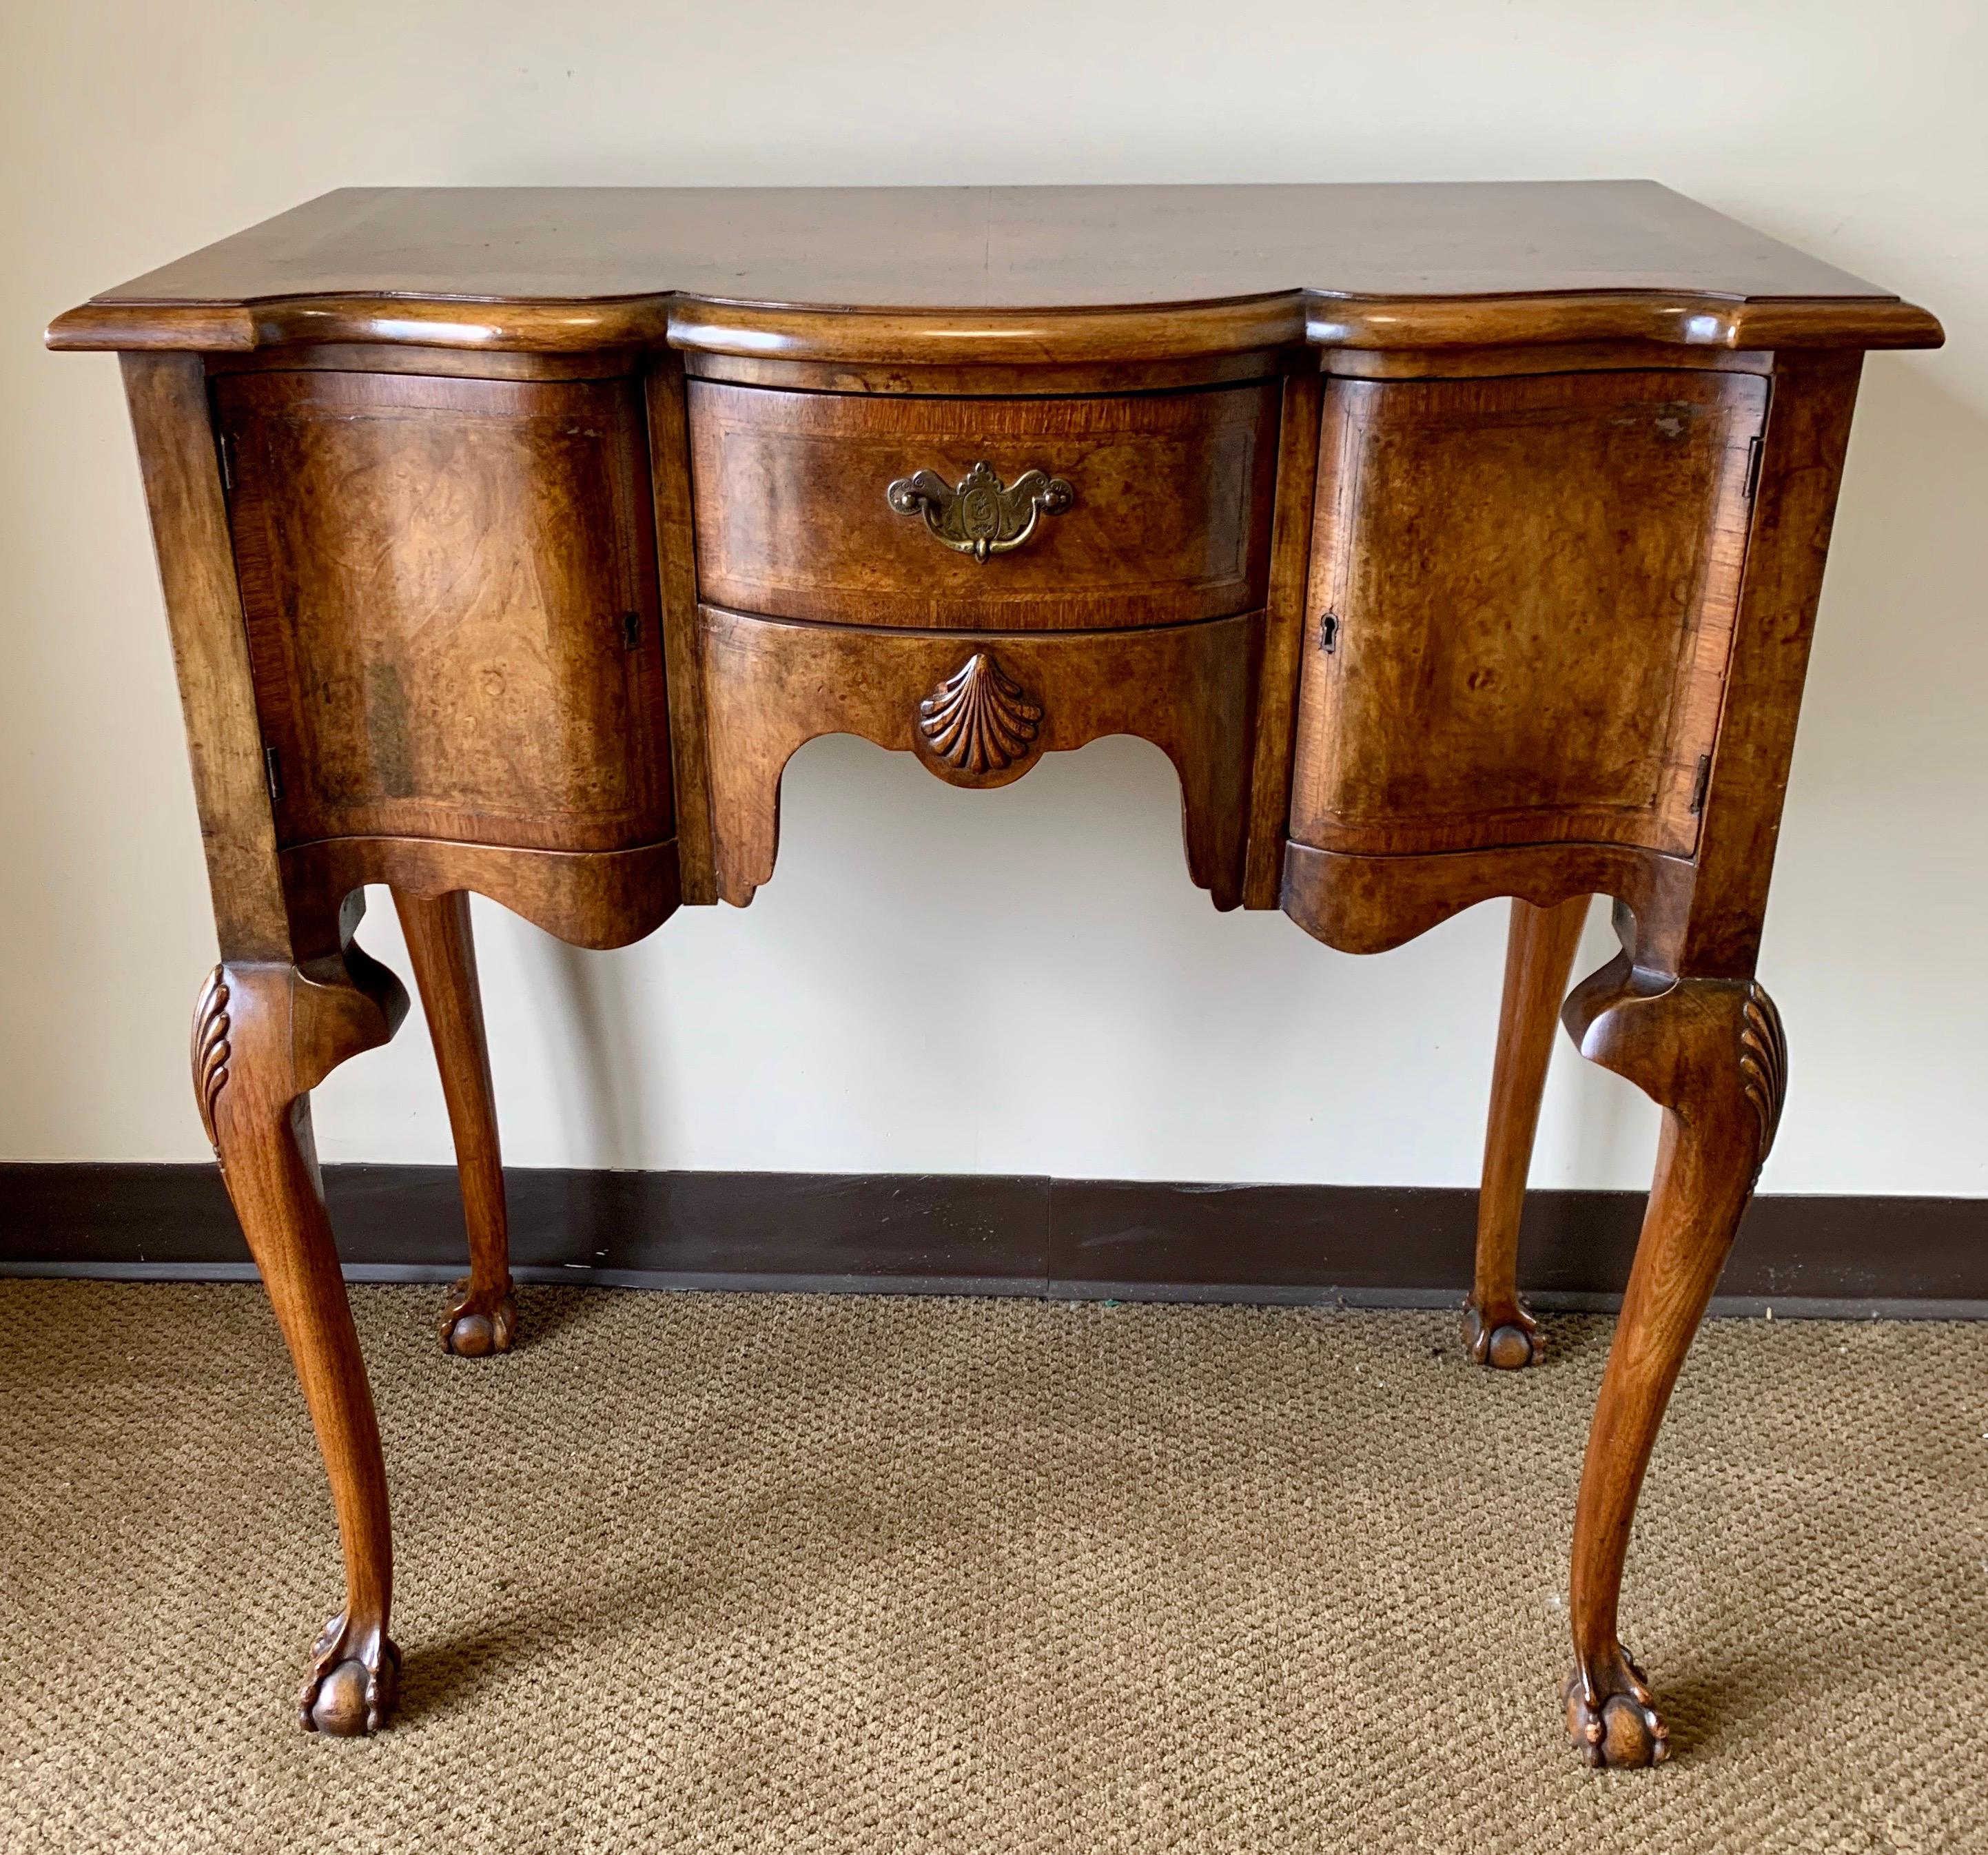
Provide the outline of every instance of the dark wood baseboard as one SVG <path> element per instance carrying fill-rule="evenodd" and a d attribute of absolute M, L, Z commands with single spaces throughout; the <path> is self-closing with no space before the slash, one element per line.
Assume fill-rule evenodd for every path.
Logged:
<path fill-rule="evenodd" d="M 1023 1294 L 1056 1296 L 1432 1306 L 1458 1300 L 1469 1282 L 1476 1195 L 1467 1189 L 1067 1181 L 1039 1177 L 610 1171 L 513 1168 L 507 1174 L 515 1264 L 522 1279 L 670 1287 Z M 1768 1195 L 1749 1211 L 1716 1306 L 1725 1312 L 1988 1316 L 1988 1199 Z M 254 1273 L 215 1168 L 207 1164 L 0 1164 L 0 1274 L 191 1279 L 234 1279 Z M 462 1269 L 465 1242 L 452 1167 L 351 1164 L 326 1167 L 326 1188 L 347 1271 L 357 1279 L 441 1279 Z M 1546 1309 L 1611 1306 L 1625 1282 L 1643 1205 L 1639 1193 L 1540 1191 L 1527 1203 L 1521 1274 L 1532 1300 Z"/>

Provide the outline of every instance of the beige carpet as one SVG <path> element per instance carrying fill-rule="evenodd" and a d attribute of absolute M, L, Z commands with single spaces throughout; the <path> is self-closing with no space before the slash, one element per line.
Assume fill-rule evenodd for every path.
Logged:
<path fill-rule="evenodd" d="M 334 1533 L 298 1394 L 262 1298 L 252 1288 L 0 1283 L 0 1848 L 25 1851 L 357 1851 L 1072 1852 L 1408 1850 L 1946 1851 L 1988 1849 L 1988 1325 L 1713 1323 L 1700 1337 L 1660 1447 L 1631 1569 L 1627 1630 L 1666 1703 L 1679 1755 L 1655 1773 L 1588 1774 L 1564 1749 L 1554 1692 L 1567 1662 L 1563 1570 L 1580 1451 L 1608 1325 L 1555 1320 L 1547 1367 L 1506 1377 L 1464 1363 L 1446 1316 L 957 1300 L 527 1292 L 524 1350 L 498 1362 L 445 1360 L 430 1338 L 435 1289 L 360 1289 L 354 1296 L 380 1397 L 397 1507 L 404 1698 L 396 1728 L 371 1743 L 303 1735 L 290 1710 L 309 1637 L 339 1597 Z"/>

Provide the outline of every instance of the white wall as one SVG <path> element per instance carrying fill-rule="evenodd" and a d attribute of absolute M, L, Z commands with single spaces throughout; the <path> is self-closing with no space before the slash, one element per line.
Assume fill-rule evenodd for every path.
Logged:
<path fill-rule="evenodd" d="M 1988 788 L 1988 15 L 1971 0 L 1679 0 L 1658 13 L 1578 1 L 1260 0 L 1253 6 L 1016 0 L 999 8 L 610 0 L 560 8 L 516 0 L 72 1 L 8 8 L 0 25 L 0 1157 L 188 1160 L 204 1154 L 185 1076 L 185 1024 L 214 945 L 164 633 L 114 363 L 38 351 L 41 326 L 93 292 L 336 184 L 407 182 L 886 183 L 1654 176 L 1935 309 L 1950 347 L 1868 366 L 1762 962 L 1794 1046 L 1792 1096 L 1769 1190 L 1988 1194 L 1988 964 L 1980 958 Z M 1456 1183 L 1473 1178 L 1500 973 L 1503 905 L 1482 908 L 1384 959 L 1330 954 L 1277 915 L 1217 917 L 1184 875 L 1171 773 L 1155 748 L 1120 739 L 1058 757 L 1001 793 L 954 793 L 903 758 L 840 738 L 804 749 L 789 774 L 781 867 L 751 911 L 688 911 L 641 948 L 604 957 L 562 948 L 492 907 L 478 912 L 507 1154 L 522 1164 L 1053 1171 L 1067 1175 Z M 318 1125 L 327 1158 L 441 1159 L 448 1131 L 418 1021 L 389 1049 L 352 1063 L 320 1092 Z M 1562 1053 L 1554 1065 L 1537 1178 L 1550 1184 L 1638 1184 L 1647 1178 L 1655 1114 L 1628 1087 Z M 405 971 L 389 907 L 377 896 L 369 944 Z M 1598 909 L 1584 961 L 1610 948 Z"/>

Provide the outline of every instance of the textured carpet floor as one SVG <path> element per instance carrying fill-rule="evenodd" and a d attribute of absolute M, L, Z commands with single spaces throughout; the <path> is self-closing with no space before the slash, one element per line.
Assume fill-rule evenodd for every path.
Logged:
<path fill-rule="evenodd" d="M 1543 1369 L 1490 1376 L 1462 1361 L 1448 1316 L 931 1299 L 527 1292 L 523 1350 L 497 1362 L 445 1360 L 430 1336 L 434 1289 L 357 1290 L 396 1499 L 404 1693 L 395 1730 L 370 1743 L 303 1735 L 289 1708 L 309 1638 L 339 1596 L 330 1510 L 289 1368 L 259 1291 L 248 1288 L 0 1282 L 0 1849 L 28 1851 L 426 1851 L 972 1852 L 1653 1850 L 1946 1852 L 1988 1849 L 1988 1325 L 1712 1323 L 1699 1339 L 1659 1448 L 1631 1563 L 1625 1631 L 1665 1701 L 1679 1756 L 1654 1773 L 1589 1774 L 1564 1749 L 1554 1694 L 1567 1661 L 1563 1573 L 1581 1443 L 1610 1330 L 1595 1319 L 1556 1320 Z"/>

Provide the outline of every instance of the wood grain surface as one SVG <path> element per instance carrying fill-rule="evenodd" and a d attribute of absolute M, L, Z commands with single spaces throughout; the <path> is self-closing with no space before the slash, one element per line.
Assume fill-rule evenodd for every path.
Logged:
<path fill-rule="evenodd" d="M 1225 910 L 1240 902 L 1253 744 L 1252 689 L 1262 641 L 1257 614 L 1194 624 L 1084 634 L 913 634 L 783 622 L 705 607 L 700 615 L 718 891 L 724 900 L 742 907 L 772 875 L 777 849 L 780 778 L 789 759 L 804 742 L 827 733 L 850 732 L 890 749 L 912 752 L 936 777 L 965 789 L 998 787 L 1024 776 L 1046 752 L 1071 750 L 1105 735 L 1126 732 L 1151 742 L 1168 754 L 1182 782 L 1184 834 L 1190 875 Z M 971 758 L 942 728 L 942 704 L 979 694 L 996 711 L 999 738 L 991 756 Z"/>
<path fill-rule="evenodd" d="M 698 576 L 706 601 L 773 617 L 932 628 L 1046 630 L 1172 623 L 1232 616 L 1265 603 L 1281 389 L 1273 380 L 1190 393 L 1039 397 L 946 397 L 780 392 L 692 380 L 688 394 Z M 952 487 L 984 461 L 1006 483 L 1036 469 L 1070 485 L 1070 506 L 1039 517 L 1026 542 L 983 562 L 952 549 L 885 499 L 889 485 L 927 469 Z"/>
<path fill-rule="evenodd" d="M 1750 461 L 1764 424 L 1767 383 L 1753 374 L 1674 370 L 1389 383 L 1334 380 L 1327 387 L 1292 809 L 1293 838 L 1321 850 L 1414 853 L 1554 840 L 1627 843 L 1688 854 L 1699 829 L 1702 769 L 1717 727 L 1748 527 Z"/>
<path fill-rule="evenodd" d="M 246 349 L 276 340 L 428 340 L 444 346 L 587 350 L 675 337 L 684 346 L 747 353 L 819 352 L 899 360 L 1066 344 L 1066 359 L 1102 359 L 1112 346 L 1162 340 L 1165 332 L 1055 316 L 1167 305 L 1217 306 L 1188 345 L 1267 347 L 1293 340 L 1404 346 L 1401 310 L 1428 305 L 1423 333 L 1445 342 L 1483 339 L 1471 300 L 1540 295 L 1565 299 L 1539 314 L 1587 340 L 1635 335 L 1712 346 L 1784 345 L 1813 330 L 1834 345 L 1922 344 L 1939 336 L 1936 323 L 1882 290 L 1648 181 L 1341 185 L 904 188 L 349 188 L 326 195 L 96 297 L 56 325 L 58 346 Z M 840 311 L 909 311 L 886 330 Z M 1749 319 L 1775 334 L 1773 343 L 1739 338 Z M 993 313 L 979 326 L 938 313 L 956 309 Z"/>
<path fill-rule="evenodd" d="M 286 843 L 375 833 L 566 850 L 622 850 L 669 835 L 669 757 L 642 391 L 636 381 L 512 382 L 371 373 L 299 371 L 226 376 L 216 384 L 217 416 L 232 477 L 231 507 L 241 586 L 280 835 Z"/>
<path fill-rule="evenodd" d="M 1574 1527 L 1567 1725 L 1590 1763 L 1654 1763 L 1670 1742 L 1615 1615 L 1635 1505 L 1668 1396 L 1780 1120 L 1787 1046 L 1754 964 L 1862 350 L 1939 343 L 1928 314 L 1646 182 L 1412 187 L 765 191 L 360 189 L 331 195 L 98 299 L 55 325 L 56 346 L 200 350 L 126 355 L 126 377 L 167 597 L 221 948 L 192 1040 L 194 1091 L 316 1424 L 346 1548 L 347 1601 L 313 1651 L 305 1722 L 340 1734 L 383 1724 L 397 1680 L 384 1464 L 310 1141 L 309 1092 L 336 1065 L 391 1036 L 405 995 L 350 940 L 369 882 L 394 888 L 441 1062 L 462 1164 L 472 1269 L 444 1324 L 455 1351 L 499 1351 L 512 1333 L 504 1191 L 465 895 L 480 892 L 580 945 L 624 944 L 690 900 L 746 903 L 774 870 L 783 769 L 806 741 L 850 732 L 970 792 L 1023 778 L 1043 755 L 1124 732 L 1157 745 L 1178 774 L 1189 873 L 1220 907 L 1276 906 L 1328 945 L 1379 951 L 1491 897 L 1516 902 L 1486 1158 L 1469 1344 L 1486 1364 L 1521 1366 L 1535 1354 L 1515 1275 L 1528 1160 L 1559 1003 L 1591 895 L 1611 897 L 1621 956 L 1573 992 L 1561 1017 L 1586 1056 L 1641 1086 L 1665 1116 L 1655 1179 L 1594 1421 Z"/>

